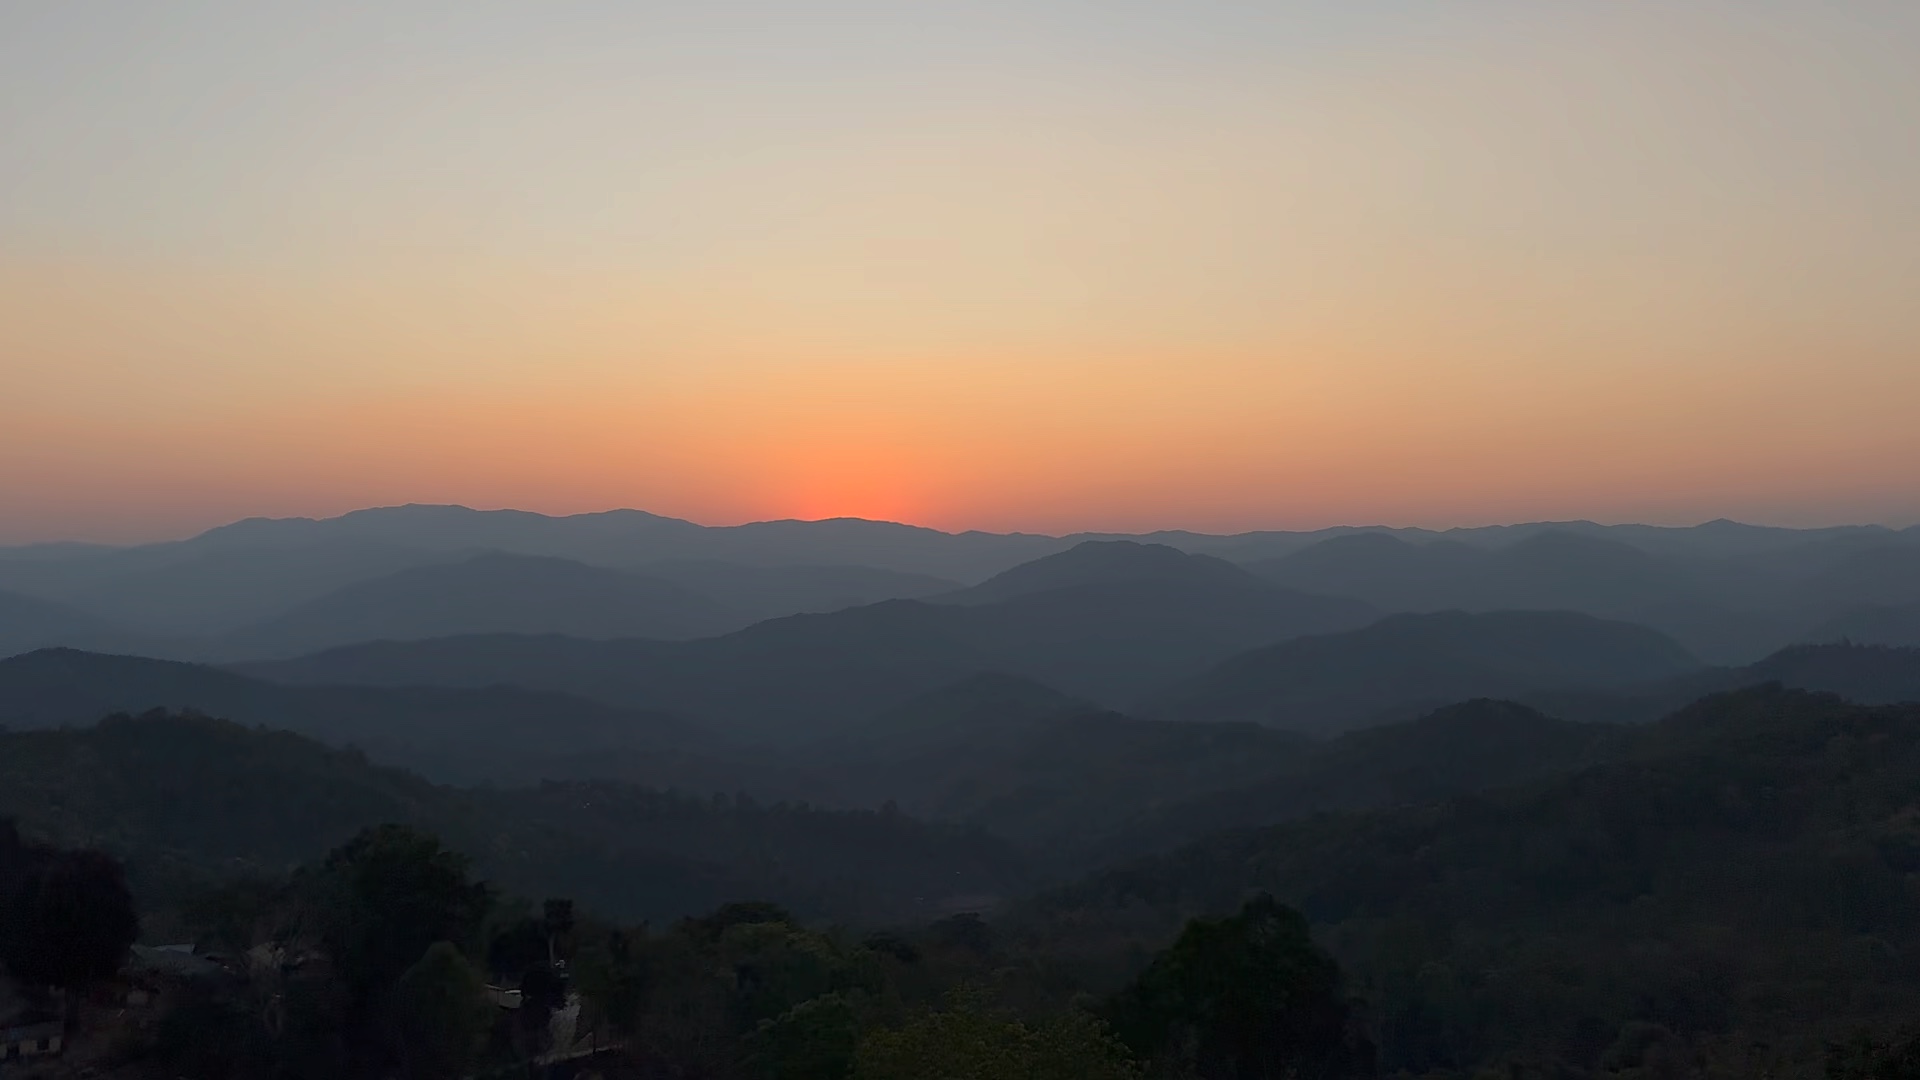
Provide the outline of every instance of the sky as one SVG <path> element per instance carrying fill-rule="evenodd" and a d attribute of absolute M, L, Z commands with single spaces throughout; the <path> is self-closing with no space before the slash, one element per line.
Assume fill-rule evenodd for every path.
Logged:
<path fill-rule="evenodd" d="M 144 4 L 13 0 L 0 5 L 0 542 L 173 538 L 246 515 L 323 515 L 409 501 L 575 512 L 630 506 L 709 523 L 863 515 L 954 529 L 1232 531 L 1355 523 L 1450 525 L 1565 518 L 1688 523 L 1724 516 L 1787 525 L 1920 519 L 1920 6 L 1905 0 L 1322 0 L 998 0 L 792 4 L 790 0 Z"/>

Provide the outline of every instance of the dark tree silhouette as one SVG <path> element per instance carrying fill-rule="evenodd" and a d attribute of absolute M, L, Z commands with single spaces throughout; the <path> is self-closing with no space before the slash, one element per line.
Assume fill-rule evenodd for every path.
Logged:
<path fill-rule="evenodd" d="M 0 962 L 18 981 L 33 985 L 76 990 L 119 971 L 138 932 L 138 920 L 122 866 L 113 858 L 95 850 L 66 851 L 23 842 L 10 822 L 0 824 Z"/>
<path fill-rule="evenodd" d="M 487 998 L 483 981 L 454 945 L 443 941 L 430 946 L 419 960 L 402 972 L 393 991 L 390 1012 L 398 1059 L 403 1063 L 406 1075 L 417 1080 L 448 1080 L 465 1075 L 479 1059 L 495 1009 Z"/>
<path fill-rule="evenodd" d="M 1163 1070 L 1194 1075 L 1204 1080 L 1271 1080 L 1360 1076 L 1372 1073 L 1372 1052 L 1352 1029 L 1338 964 L 1311 941 L 1305 918 L 1264 893 L 1247 903 L 1238 915 L 1216 920 L 1197 919 L 1112 1003 L 1112 1020 L 1121 1038 Z"/>
<path fill-rule="evenodd" d="M 363 1002 L 391 987 L 400 974 L 439 942 L 472 943 L 492 901 L 486 884 L 469 881 L 467 858 L 442 848 L 438 839 L 402 826 L 386 825 L 366 830 L 329 855 L 316 882 L 323 944 L 355 995 Z"/>

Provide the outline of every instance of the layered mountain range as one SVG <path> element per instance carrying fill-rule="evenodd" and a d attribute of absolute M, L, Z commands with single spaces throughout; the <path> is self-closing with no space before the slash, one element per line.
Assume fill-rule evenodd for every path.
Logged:
<path fill-rule="evenodd" d="M 907 599 L 976 607 L 1076 586 L 1110 591 L 1131 607 L 1124 588 L 1210 595 L 1214 604 L 1241 603 L 1240 625 L 1263 618 L 1250 579 L 1374 612 L 1569 611 L 1653 627 L 1711 663 L 1747 663 L 1793 642 L 1839 639 L 1898 645 L 1913 640 L 1911 605 L 1920 604 L 1920 531 L 1866 526 L 1795 531 L 1717 522 L 1691 528 L 1548 523 L 1444 531 L 1349 528 L 1220 536 L 1168 532 L 1134 537 L 959 533 L 859 520 L 769 522 L 715 529 L 631 510 L 566 517 L 456 507 L 410 506 L 359 511 L 336 518 L 244 520 L 183 541 L 126 547 L 60 544 L 0 549 L 0 654 L 60 646 L 218 662 L 275 659 L 371 640 L 419 640 L 470 633 L 558 634 L 589 639 L 686 640 L 718 636 L 771 619 Z"/>

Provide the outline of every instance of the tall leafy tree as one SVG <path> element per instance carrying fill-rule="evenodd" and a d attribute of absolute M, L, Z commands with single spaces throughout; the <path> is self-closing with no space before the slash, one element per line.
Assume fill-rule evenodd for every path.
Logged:
<path fill-rule="evenodd" d="M 365 830 L 328 856 L 313 887 L 321 939 L 345 981 L 360 1001 L 368 1002 L 394 984 L 398 976 L 438 941 L 470 946 L 477 937 L 492 898 L 487 885 L 470 880 L 467 858 L 442 848 L 437 838 L 401 826 L 386 825 Z"/>
<path fill-rule="evenodd" d="M 751 1072 L 771 1080 L 845 1080 L 852 1066 L 858 1038 L 858 1019 L 851 1003 L 842 995 L 835 992 L 800 1003 L 779 1016 L 761 1021 L 745 1040 Z"/>
<path fill-rule="evenodd" d="M 112 975 L 122 967 L 138 932 L 138 920 L 122 866 L 110 856 L 95 850 L 66 851 L 23 842 L 10 823 L 0 823 L 0 961 L 17 981 L 35 985 L 75 990 Z"/>
<path fill-rule="evenodd" d="M 1165 1074 L 1190 1074 L 1204 1080 L 1299 1080 L 1370 1075 L 1372 1051 L 1352 1029 L 1338 964 L 1311 941 L 1305 917 L 1263 894 L 1248 902 L 1237 915 L 1219 919 L 1196 919 L 1112 1004 L 1111 1015 L 1121 1037 Z"/>
<path fill-rule="evenodd" d="M 391 995 L 390 1016 L 397 1057 L 412 1080 L 449 1080 L 466 1075 L 479 1058 L 497 1009 L 486 996 L 484 981 L 453 944 L 438 941 L 400 975 Z"/>
<path fill-rule="evenodd" d="M 899 1028 L 874 1031 L 860 1042 L 855 1058 L 853 1080 L 1137 1080 L 1140 1068 L 1102 1020 L 1081 1011 L 1070 1011 L 1033 1024 L 992 1008 L 977 994 L 957 993 L 943 1010 L 924 1014 Z"/>

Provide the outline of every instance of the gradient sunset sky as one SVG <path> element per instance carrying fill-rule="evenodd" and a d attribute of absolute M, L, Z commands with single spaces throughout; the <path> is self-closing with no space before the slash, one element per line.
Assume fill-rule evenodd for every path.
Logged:
<path fill-rule="evenodd" d="M 14 0 L 0 5 L 0 541 L 172 538 L 245 515 L 316 515 L 412 500 L 565 512 L 632 506 L 709 523 L 846 514 L 997 531 L 1302 528 L 1338 523 L 1447 525 L 1573 517 L 1687 523 L 1722 516 L 1784 524 L 1920 521 L 1920 6 L 1911 0 L 1224 2 L 977 0 L 967 3 L 621 2 L 133 3 Z"/>

